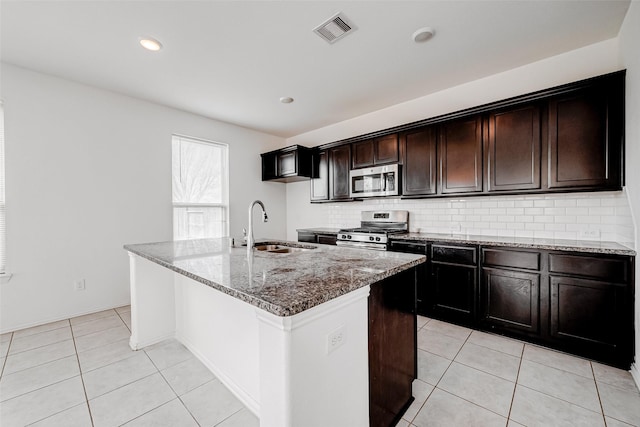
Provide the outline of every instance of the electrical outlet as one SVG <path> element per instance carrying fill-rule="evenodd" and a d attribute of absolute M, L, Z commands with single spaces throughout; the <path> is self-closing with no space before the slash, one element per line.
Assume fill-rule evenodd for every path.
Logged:
<path fill-rule="evenodd" d="M 78 291 L 85 290 L 85 280 L 83 279 L 78 279 L 73 282 L 74 290 Z"/>
<path fill-rule="evenodd" d="M 344 344 L 346 340 L 346 333 L 344 325 L 343 325 L 327 335 L 327 354 L 329 354 L 336 349 Z"/>

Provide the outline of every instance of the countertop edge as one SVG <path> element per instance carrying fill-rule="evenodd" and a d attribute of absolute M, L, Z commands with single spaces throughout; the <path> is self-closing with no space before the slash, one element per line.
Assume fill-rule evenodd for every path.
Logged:
<path fill-rule="evenodd" d="M 161 259 L 154 257 L 135 249 L 135 245 L 124 245 L 123 248 L 130 253 L 157 264 L 168 269 L 247 303 L 255 307 L 266 311 L 280 317 L 289 317 L 300 313 L 363 287 L 371 285 L 401 272 L 417 266 L 427 261 L 426 257 L 422 256 L 412 261 L 409 261 L 394 268 L 383 272 L 371 275 L 366 279 L 337 289 L 333 292 L 323 294 L 321 298 L 312 299 L 288 306 L 278 305 L 239 291 L 191 273 Z M 276 242 L 269 239 L 269 243 Z M 290 244 L 294 242 L 286 242 Z"/>

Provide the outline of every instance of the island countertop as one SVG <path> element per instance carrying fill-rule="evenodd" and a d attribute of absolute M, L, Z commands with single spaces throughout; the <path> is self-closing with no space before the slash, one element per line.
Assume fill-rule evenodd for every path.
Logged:
<path fill-rule="evenodd" d="M 272 253 L 254 250 L 249 255 L 246 247 L 232 246 L 227 238 L 215 239 L 201 239 L 125 245 L 125 250 L 278 316 L 291 316 L 365 286 L 375 283 L 426 261 L 426 257 L 420 255 L 339 247 L 326 245 L 314 245 L 272 240 L 260 240 L 260 244 L 277 244 L 305 248 L 310 250 L 287 253 Z"/>

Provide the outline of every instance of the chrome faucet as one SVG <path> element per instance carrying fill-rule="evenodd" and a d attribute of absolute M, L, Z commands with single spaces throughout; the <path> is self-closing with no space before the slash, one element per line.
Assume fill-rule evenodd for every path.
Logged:
<path fill-rule="evenodd" d="M 268 217 L 265 208 L 264 204 L 259 200 L 255 200 L 249 205 L 248 212 L 248 224 L 247 243 L 247 247 L 249 251 L 254 247 L 255 242 L 253 230 L 253 214 L 252 216 L 253 207 L 257 204 L 261 206 L 263 218 L 263 222 L 268 222 Z"/>

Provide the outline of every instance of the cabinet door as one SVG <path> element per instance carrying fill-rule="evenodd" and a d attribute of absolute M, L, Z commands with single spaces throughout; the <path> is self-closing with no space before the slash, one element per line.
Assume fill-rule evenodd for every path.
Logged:
<path fill-rule="evenodd" d="M 358 142 L 351 144 L 352 154 L 352 168 L 355 169 L 373 166 L 374 164 L 374 144 L 373 140 L 368 140 L 364 141 Z"/>
<path fill-rule="evenodd" d="M 572 277 L 565 277 L 550 275 L 550 336 L 562 342 L 571 349 L 586 356 L 614 362 L 629 359 L 632 337 L 630 331 L 633 320 L 629 313 L 633 311 L 628 308 L 628 298 L 625 285 Z"/>
<path fill-rule="evenodd" d="M 456 322 L 471 324 L 475 317 L 475 312 L 477 284 L 477 271 L 476 267 L 431 262 L 432 283 L 430 288 L 431 309 L 435 315 Z"/>
<path fill-rule="evenodd" d="M 483 277 L 481 285 L 481 313 L 483 323 L 503 329 L 521 331 L 531 334 L 539 334 L 539 309 L 540 275 L 536 273 L 519 272 L 493 268 L 483 268 Z"/>
<path fill-rule="evenodd" d="M 271 180 L 277 178 L 277 161 L 278 161 L 276 153 L 266 153 L 261 155 L 262 163 L 262 181 Z"/>
<path fill-rule="evenodd" d="M 540 108 L 536 105 L 529 105 L 490 114 L 488 121 L 489 129 L 486 164 L 488 171 L 488 188 L 489 192 L 498 191 L 541 189 L 541 154 L 540 150 L 541 142 L 540 131 L 541 127 L 540 116 Z"/>
<path fill-rule="evenodd" d="M 621 174 L 621 145 L 622 147 L 620 108 L 614 94 L 601 87 L 592 87 L 575 91 L 549 101 L 548 143 L 549 147 L 549 180 L 548 185 L 550 189 L 582 188 L 621 188 L 622 183 Z"/>
<path fill-rule="evenodd" d="M 440 179 L 439 185 L 441 194 L 482 192 L 483 188 L 482 179 L 482 122 L 480 116 L 472 117 L 445 123 L 440 126 L 439 141 L 439 159 Z"/>
<path fill-rule="evenodd" d="M 289 175 L 295 174 L 297 170 L 296 165 L 296 152 L 290 152 L 288 153 L 283 153 L 278 155 L 278 160 L 277 164 L 278 168 L 278 176 L 281 177 Z"/>
<path fill-rule="evenodd" d="M 310 180 L 311 191 L 310 192 L 310 197 L 311 201 L 324 201 L 329 200 L 329 179 L 328 158 L 328 154 L 326 150 L 324 150 L 314 154 L 317 158 L 313 160 L 313 167 L 318 169 L 311 174 L 316 177 Z"/>
<path fill-rule="evenodd" d="M 351 149 L 350 145 L 344 145 L 329 149 L 329 178 L 330 200 L 344 200 L 350 198 L 350 189 L 349 174 L 351 162 Z"/>
<path fill-rule="evenodd" d="M 401 137 L 404 145 L 403 156 L 403 195 L 427 195 L 436 194 L 436 145 L 437 143 L 435 127 L 428 127 L 408 132 Z"/>
<path fill-rule="evenodd" d="M 337 239 L 337 235 L 331 234 L 333 235 L 325 234 L 318 234 L 317 237 L 317 243 L 322 244 L 332 245 L 336 245 Z"/>
<path fill-rule="evenodd" d="M 398 148 L 398 134 L 393 134 L 374 139 L 374 165 L 380 165 L 397 163 L 399 159 Z"/>

